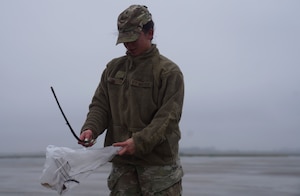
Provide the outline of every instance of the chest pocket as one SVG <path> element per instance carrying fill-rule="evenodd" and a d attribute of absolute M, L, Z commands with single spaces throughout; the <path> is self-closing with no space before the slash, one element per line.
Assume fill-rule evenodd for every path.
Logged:
<path fill-rule="evenodd" d="M 122 79 L 109 77 L 107 80 L 110 84 L 120 85 L 124 82 L 123 81 Z"/>
<path fill-rule="evenodd" d="M 140 81 L 132 79 L 130 82 L 130 85 L 134 87 L 146 88 L 150 88 L 154 85 L 153 84 L 152 82 L 148 82 Z"/>

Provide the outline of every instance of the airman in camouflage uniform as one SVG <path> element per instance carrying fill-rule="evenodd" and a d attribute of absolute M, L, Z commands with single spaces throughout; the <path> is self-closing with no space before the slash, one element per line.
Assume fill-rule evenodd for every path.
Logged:
<path fill-rule="evenodd" d="M 152 17 L 146 6 L 138 5 L 132 5 L 121 13 L 118 18 L 118 34 L 117 44 L 123 43 L 127 50 L 126 55 L 110 61 L 102 74 L 101 80 L 96 90 L 89 108 L 89 112 L 82 128 L 80 139 L 95 139 L 106 130 L 105 146 L 113 145 L 122 147 L 118 154 L 112 161 L 112 170 L 108 179 L 108 185 L 112 196 L 123 195 L 142 195 L 146 196 L 155 195 L 181 195 L 182 191 L 181 181 L 183 173 L 178 154 L 178 143 L 181 136 L 179 126 L 182 111 L 184 92 L 183 76 L 178 66 L 173 62 L 159 53 L 156 45 L 152 43 L 154 28 Z M 94 144 L 81 143 L 82 145 L 89 146 Z"/>

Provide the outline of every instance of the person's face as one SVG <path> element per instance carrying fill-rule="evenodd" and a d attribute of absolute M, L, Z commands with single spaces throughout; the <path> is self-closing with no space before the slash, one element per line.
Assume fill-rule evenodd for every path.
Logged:
<path fill-rule="evenodd" d="M 151 41 L 153 37 L 153 30 L 150 30 L 149 32 L 145 34 L 143 31 L 141 32 L 139 37 L 136 41 L 132 42 L 125 42 L 124 45 L 129 53 L 130 55 L 134 56 L 138 56 L 145 52 L 147 50 L 151 47 Z"/>

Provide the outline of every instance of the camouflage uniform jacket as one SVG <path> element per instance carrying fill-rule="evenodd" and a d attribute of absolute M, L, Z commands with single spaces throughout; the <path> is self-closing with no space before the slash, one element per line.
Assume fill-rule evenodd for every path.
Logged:
<path fill-rule="evenodd" d="M 107 129 L 104 146 L 111 145 L 116 142 L 124 141 L 132 137 L 135 143 L 136 151 L 135 155 L 116 156 L 112 161 L 116 163 L 125 163 L 137 165 L 165 165 L 174 164 L 178 158 L 178 142 L 181 136 L 179 126 L 182 111 L 184 92 L 184 86 L 182 73 L 177 65 L 165 57 L 160 54 L 154 43 L 151 48 L 140 56 L 134 57 L 127 55 L 114 59 L 108 63 L 106 68 L 103 72 L 100 83 L 96 90 L 89 108 L 89 112 L 86 121 L 81 130 L 92 129 L 95 139 Z"/>

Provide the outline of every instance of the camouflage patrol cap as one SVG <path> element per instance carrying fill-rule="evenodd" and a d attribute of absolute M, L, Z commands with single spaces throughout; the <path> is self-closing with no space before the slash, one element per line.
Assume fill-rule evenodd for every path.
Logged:
<path fill-rule="evenodd" d="M 152 20 L 152 18 L 151 14 L 145 5 L 132 5 L 126 9 L 119 15 L 118 20 L 118 33 L 119 31 L 117 42 L 116 44 L 128 42 L 132 42 L 137 40 L 144 25 L 150 21 Z"/>

